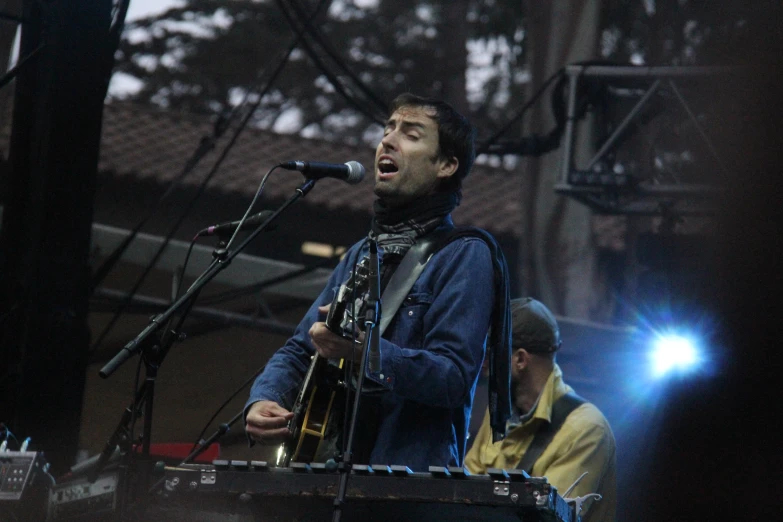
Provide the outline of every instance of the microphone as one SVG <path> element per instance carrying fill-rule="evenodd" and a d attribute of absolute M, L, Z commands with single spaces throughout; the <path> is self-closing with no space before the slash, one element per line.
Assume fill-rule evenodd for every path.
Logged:
<path fill-rule="evenodd" d="M 249 216 L 243 223 L 239 220 L 214 225 L 203 229 L 197 233 L 196 237 L 216 235 L 222 237 L 233 234 L 236 229 L 244 230 L 257 227 L 268 219 L 274 212 L 269 210 L 265 210 L 256 214 Z M 273 226 L 266 230 L 274 230 Z"/>
<path fill-rule="evenodd" d="M 287 170 L 295 170 L 303 173 L 309 179 L 319 179 L 329 177 L 339 179 L 345 181 L 350 184 L 357 184 L 363 180 L 365 173 L 365 168 L 358 161 L 352 161 L 342 164 L 334 164 L 318 162 L 289 161 L 279 164 L 280 167 Z"/>
<path fill-rule="evenodd" d="M 92 475 L 93 472 L 101 473 L 102 469 L 96 469 L 98 463 L 103 455 L 101 454 L 97 454 L 76 464 L 70 468 L 70 473 L 73 475 L 79 475 L 83 473 L 88 472 Z M 116 462 L 122 455 L 121 450 L 118 444 L 107 459 L 104 456 L 105 464 L 110 464 Z"/>

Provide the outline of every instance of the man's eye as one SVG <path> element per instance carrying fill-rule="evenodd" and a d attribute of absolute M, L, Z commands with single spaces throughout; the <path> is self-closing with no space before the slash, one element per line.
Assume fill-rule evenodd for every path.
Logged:
<path fill-rule="evenodd" d="M 408 134 L 407 137 L 413 140 L 418 140 L 419 138 L 419 136 L 415 134 Z"/>

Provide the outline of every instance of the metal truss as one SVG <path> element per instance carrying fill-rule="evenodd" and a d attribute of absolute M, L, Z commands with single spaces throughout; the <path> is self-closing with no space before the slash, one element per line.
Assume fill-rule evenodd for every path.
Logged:
<path fill-rule="evenodd" d="M 568 84 L 567 118 L 563 139 L 563 151 L 560 180 L 555 187 L 556 192 L 567 195 L 604 214 L 662 215 L 667 216 L 708 215 L 714 212 L 715 198 L 720 192 L 719 179 L 729 172 L 709 136 L 710 125 L 715 122 L 720 104 L 715 95 L 718 84 L 732 69 L 721 67 L 654 67 L 573 65 L 565 67 Z M 591 132 L 590 138 L 596 151 L 585 165 L 577 165 L 575 151 L 580 132 Z M 592 120 L 578 122 L 589 108 L 592 113 Z"/>

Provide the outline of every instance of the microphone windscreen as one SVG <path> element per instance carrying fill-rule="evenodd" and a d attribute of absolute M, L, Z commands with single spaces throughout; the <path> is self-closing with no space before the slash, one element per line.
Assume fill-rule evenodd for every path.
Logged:
<path fill-rule="evenodd" d="M 356 161 L 350 161 L 345 164 L 349 167 L 349 172 L 346 181 L 350 184 L 357 184 L 362 181 L 365 175 L 365 170 L 364 166 L 360 163 Z"/>

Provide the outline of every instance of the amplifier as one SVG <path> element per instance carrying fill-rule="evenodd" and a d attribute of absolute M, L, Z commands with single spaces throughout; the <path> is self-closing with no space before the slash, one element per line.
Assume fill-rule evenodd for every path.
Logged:
<path fill-rule="evenodd" d="M 367 465 L 354 465 L 349 479 L 343 511 L 345 520 L 401 521 L 454 520 L 466 521 L 579 522 L 573 509 L 544 478 L 530 477 L 522 470 L 489 470 L 488 475 L 471 475 L 462 468 L 431 467 L 429 472 L 413 472 L 405 466 Z M 340 481 L 340 473 L 324 464 L 293 463 L 290 467 L 272 467 L 261 461 L 218 461 L 210 465 L 194 464 L 166 468 L 157 504 L 177 502 L 193 509 L 206 508 L 210 501 L 219 501 L 222 506 L 243 506 L 238 511 L 247 511 L 247 506 L 253 506 L 254 520 L 273 521 L 310 520 L 329 520 Z"/>
<path fill-rule="evenodd" d="M 85 521 L 96 522 L 100 520 L 110 520 L 117 507 L 117 499 L 119 479 L 119 471 L 103 472 L 93 483 L 83 477 L 59 484 L 53 487 L 49 494 L 46 522 L 63 521 Z"/>
<path fill-rule="evenodd" d="M 43 457 L 42 452 L 14 451 L 1 451 L 0 456 L 0 501 L 19 500 L 28 486 L 34 481 L 38 472 L 45 472 L 48 465 Z"/>

